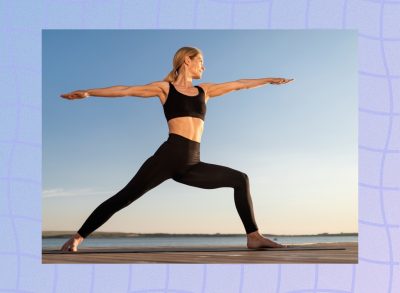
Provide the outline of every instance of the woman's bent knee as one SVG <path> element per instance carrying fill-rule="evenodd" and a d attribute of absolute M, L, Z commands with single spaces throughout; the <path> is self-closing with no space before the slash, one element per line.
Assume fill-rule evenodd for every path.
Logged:
<path fill-rule="evenodd" d="M 242 172 L 241 177 L 242 175 L 242 181 L 243 183 L 241 184 L 248 186 L 249 184 L 249 178 L 247 174 Z"/>
<path fill-rule="evenodd" d="M 249 182 L 249 178 L 247 174 L 242 172 L 242 174 L 241 174 L 243 178 L 243 179 L 245 182 Z"/>
<path fill-rule="evenodd" d="M 247 187 L 249 184 L 249 178 L 247 174 L 243 172 L 238 171 L 238 173 L 236 175 L 234 187 L 238 187 L 240 188 Z"/>

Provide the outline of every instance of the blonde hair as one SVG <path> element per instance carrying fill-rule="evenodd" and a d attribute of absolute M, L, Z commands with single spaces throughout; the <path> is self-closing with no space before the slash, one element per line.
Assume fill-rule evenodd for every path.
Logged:
<path fill-rule="evenodd" d="M 180 67 L 184 64 L 184 61 L 186 56 L 190 57 L 191 60 L 199 54 L 202 54 L 201 50 L 197 48 L 193 47 L 181 47 L 175 54 L 173 60 L 173 68 L 164 79 L 163 81 L 174 82 L 178 76 Z"/>

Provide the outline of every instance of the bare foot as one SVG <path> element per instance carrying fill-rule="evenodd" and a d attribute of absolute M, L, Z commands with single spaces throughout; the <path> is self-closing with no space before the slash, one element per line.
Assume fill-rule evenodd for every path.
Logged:
<path fill-rule="evenodd" d="M 247 235 L 247 246 L 249 249 L 264 248 L 286 248 L 289 246 L 285 245 L 282 245 L 266 238 L 264 237 L 256 231 Z"/>
<path fill-rule="evenodd" d="M 75 235 L 70 238 L 67 242 L 65 242 L 61 249 L 61 251 L 69 251 L 76 252 L 77 250 L 78 245 L 82 243 L 84 239 L 85 238 L 81 237 L 77 232 Z"/>

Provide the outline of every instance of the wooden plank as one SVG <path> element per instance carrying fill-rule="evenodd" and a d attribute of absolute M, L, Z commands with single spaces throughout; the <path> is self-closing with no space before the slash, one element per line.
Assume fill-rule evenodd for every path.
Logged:
<path fill-rule="evenodd" d="M 318 244 L 309 244 L 293 246 L 289 248 L 272 249 L 252 250 L 241 247 L 192 247 L 174 248 L 170 247 L 144 248 L 92 248 L 84 248 L 77 252 L 64 252 L 53 250 L 43 250 L 42 263 L 141 263 L 354 263 L 358 263 L 358 243 L 322 243 Z"/>

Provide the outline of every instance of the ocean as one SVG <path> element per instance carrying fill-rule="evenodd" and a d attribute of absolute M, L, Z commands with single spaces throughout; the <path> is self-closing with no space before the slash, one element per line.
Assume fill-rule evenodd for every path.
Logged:
<path fill-rule="evenodd" d="M 206 247 L 231 246 L 246 246 L 246 239 L 245 235 L 239 235 L 237 236 L 168 236 L 124 237 L 103 237 L 90 238 L 90 236 L 79 246 L 80 248 L 85 247 L 157 247 L 161 246 L 172 247 L 179 247 L 202 246 Z M 278 236 L 274 237 L 267 237 L 281 244 L 299 244 L 322 243 L 353 242 L 358 242 L 358 236 Z M 66 237 L 61 237 L 57 238 L 42 238 L 42 249 L 53 249 L 56 247 L 60 247 L 69 239 Z"/>

